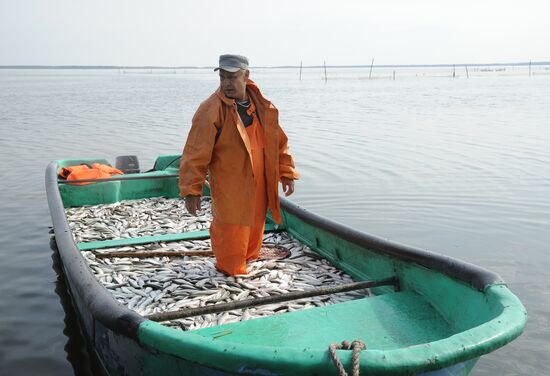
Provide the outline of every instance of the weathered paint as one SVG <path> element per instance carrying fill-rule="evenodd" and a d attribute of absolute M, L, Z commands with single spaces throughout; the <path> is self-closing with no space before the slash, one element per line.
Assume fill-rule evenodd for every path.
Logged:
<path fill-rule="evenodd" d="M 183 233 L 148 236 L 108 240 L 101 241 L 83 242 L 77 244 L 77 247 L 82 251 L 87 250 L 135 245 L 145 244 L 159 242 L 168 242 L 188 240 L 196 240 L 209 238 L 209 230 L 202 230 L 200 231 L 195 231 Z M 269 232 L 282 230 L 283 226 L 276 226 L 272 223 L 267 222 L 264 228 L 264 232 Z"/>
<path fill-rule="evenodd" d="M 326 307 L 322 307 L 189 332 L 174 329 L 152 322 L 117 304 L 91 274 L 72 239 L 62 207 L 96 204 L 156 196 L 177 197 L 177 186 L 175 178 L 109 182 L 83 186 L 57 185 L 56 173 L 59 167 L 86 162 L 107 162 L 101 159 L 62 160 L 49 166 L 46 176 L 49 202 L 57 240 L 71 292 L 87 333 L 109 373 L 115 375 L 193 374 L 333 375 L 335 370 L 328 356 L 327 348 L 330 343 L 361 338 L 368 346 L 361 354 L 361 369 L 369 374 L 390 374 L 465 375 L 470 371 L 478 357 L 506 344 L 520 334 L 526 322 L 526 313 L 518 299 L 511 293 L 498 276 L 483 269 L 450 258 L 394 243 L 362 233 L 310 213 L 285 200 L 282 204 L 284 223 L 289 232 L 358 280 L 374 280 L 397 276 L 400 282 L 400 292 L 384 287 L 373 289 L 376 296 Z M 173 173 L 177 156 L 162 156 L 157 161 L 155 171 L 149 175 Z M 345 365 L 350 366 L 350 351 L 338 351 Z"/>

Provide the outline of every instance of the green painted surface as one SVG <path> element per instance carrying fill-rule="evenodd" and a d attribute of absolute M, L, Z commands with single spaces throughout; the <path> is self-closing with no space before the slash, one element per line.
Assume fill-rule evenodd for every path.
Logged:
<path fill-rule="evenodd" d="M 369 374 L 390 374 L 415 373 L 438 369 L 478 357 L 504 345 L 520 334 L 526 322 L 526 312 L 517 298 L 503 285 L 490 286 L 481 291 L 439 272 L 365 249 L 305 223 L 285 212 L 284 224 L 292 234 L 358 280 L 376 280 L 395 275 L 400 279 L 402 291 L 395 293 L 390 286 L 373 289 L 376 296 L 345 303 L 189 332 L 181 332 L 149 321 L 140 326 L 140 339 L 144 344 L 200 364 L 215 365 L 231 372 L 260 369 L 274 374 L 287 375 L 299 374 L 306 375 L 334 374 L 334 368 L 327 354 L 328 344 L 359 338 L 367 344 L 368 350 L 360 355 L 363 370 Z M 344 363 L 350 366 L 349 352 L 341 352 Z"/>
<path fill-rule="evenodd" d="M 288 213 L 283 213 L 284 224 L 292 235 L 323 256 L 339 269 L 343 270 L 356 280 L 380 280 L 394 275 L 398 264 L 393 258 L 375 253 L 367 250 L 353 243 L 344 240 L 329 233 L 304 222 L 295 216 Z M 373 293 L 386 293 L 394 291 L 392 287 L 387 286 L 371 289 Z"/>
<path fill-rule="evenodd" d="M 148 321 L 140 326 L 139 337 L 142 343 L 157 351 L 166 352 L 196 363 L 215 366 L 234 373 L 244 369 L 262 369 L 278 375 L 308 375 L 335 374 L 327 351 L 330 343 L 359 338 L 365 340 L 368 350 L 361 353 L 361 369 L 370 375 L 411 374 L 445 367 L 470 359 L 476 358 L 506 344 L 522 332 L 525 321 L 525 314 L 518 300 L 503 286 L 494 286 L 481 293 L 489 300 L 498 301 L 503 304 L 501 313 L 489 321 L 461 332 L 453 331 L 453 326 L 416 293 L 405 292 L 365 299 L 365 304 L 360 311 L 373 319 L 367 323 L 353 310 L 340 311 L 347 303 L 259 319 L 191 332 L 183 332 Z M 345 365 L 349 367 L 351 363 L 349 352 L 339 351 Z M 419 312 L 407 311 L 406 304 L 412 304 L 411 309 L 418 308 Z M 435 320 L 431 334 L 430 320 Z M 370 306 L 374 312 L 367 313 Z M 482 312 L 486 307 L 478 306 Z M 384 336 L 376 339 L 376 334 Z"/>
<path fill-rule="evenodd" d="M 336 305 L 300 311 L 199 330 L 195 333 L 206 338 L 228 343 L 244 344 L 279 347 L 307 347 L 325 351 L 328 344 L 359 338 L 371 349 L 387 350 L 410 346 L 442 339 L 452 334 L 451 328 L 439 313 L 425 300 L 414 291 L 393 293 L 341 303 Z"/>
<path fill-rule="evenodd" d="M 472 288 L 463 282 L 454 279 L 430 269 L 418 265 L 402 263 L 398 266 L 402 288 L 416 291 L 426 299 L 452 324 L 455 331 L 463 331 L 482 324 L 501 314 L 504 308 L 501 304 L 494 304 L 489 295 L 484 294 Z M 503 288 L 507 290 L 505 286 L 494 285 L 494 288 Z"/>
<path fill-rule="evenodd" d="M 60 184 L 59 189 L 62 196 L 65 207 L 69 207 L 89 205 L 96 205 L 117 202 L 123 200 L 127 200 L 156 197 L 161 196 L 171 198 L 179 197 L 179 191 L 177 183 L 177 177 L 171 178 L 138 180 L 127 180 L 104 182 L 81 185 Z M 157 170 L 152 172 L 144 173 L 132 174 L 131 177 L 144 176 L 159 176 L 177 174 L 179 163 L 174 162 L 169 167 L 170 161 L 177 161 L 177 155 L 170 155 L 157 158 Z M 87 164 L 98 163 L 108 164 L 107 160 L 99 158 L 90 158 L 86 159 L 74 159 L 58 161 L 59 168 L 87 163 Z M 204 194 L 208 196 L 209 192 L 205 186 Z M 164 167 L 164 169 L 159 169 L 159 165 Z"/>
<path fill-rule="evenodd" d="M 132 245 L 146 244 L 150 243 L 180 241 L 184 240 L 203 239 L 209 238 L 209 230 L 203 230 L 201 231 L 196 231 L 184 233 L 170 234 L 129 238 L 109 240 L 78 243 L 77 246 L 82 251 L 94 249 L 117 247 Z M 277 227 L 271 223 L 266 223 L 264 232 L 270 232 L 283 229 L 279 226 Z"/>
<path fill-rule="evenodd" d="M 172 174 L 173 173 L 175 173 L 179 170 L 180 158 L 181 160 L 181 155 L 162 155 L 157 157 L 156 161 L 154 166 L 156 170 L 173 170 Z"/>
<path fill-rule="evenodd" d="M 168 234 L 149 236 L 119 239 L 100 241 L 78 243 L 77 246 L 81 251 L 96 249 L 118 247 L 145 244 L 159 242 L 166 242 L 209 238 L 209 230 L 204 230 L 202 231 L 195 231 L 186 233 Z"/>
<path fill-rule="evenodd" d="M 284 225 L 290 233 L 357 280 L 378 280 L 397 275 L 402 289 L 396 293 L 390 286 L 371 289 L 375 296 L 354 301 L 189 332 L 174 329 L 147 320 L 139 326 L 139 341 L 146 351 L 144 362 L 150 370 L 170 374 L 182 373 L 199 374 L 202 366 L 234 373 L 292 375 L 333 375 L 335 371 L 327 351 L 329 344 L 345 340 L 362 339 L 369 349 L 361 353 L 361 370 L 371 375 L 408 374 L 438 369 L 478 357 L 506 344 L 522 333 L 526 320 L 526 310 L 505 285 L 492 285 L 481 291 L 437 271 L 361 247 L 302 221 L 289 213 L 283 213 Z M 60 189 L 65 206 L 93 205 L 121 200 L 160 196 L 177 197 L 177 179 L 169 179 L 110 182 L 79 186 L 60 185 Z M 157 160 L 156 167 L 159 171 L 148 174 L 172 174 L 178 170 L 171 163 L 178 156 L 162 156 Z M 106 163 L 102 159 L 61 161 L 62 165 L 97 162 Z M 351 363 L 350 351 L 338 351 L 347 368 Z"/>

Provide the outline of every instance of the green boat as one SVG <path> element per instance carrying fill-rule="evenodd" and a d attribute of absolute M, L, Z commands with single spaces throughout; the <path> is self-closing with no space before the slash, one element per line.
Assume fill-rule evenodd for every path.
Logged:
<path fill-rule="evenodd" d="M 358 339 L 367 347 L 361 351 L 335 350 L 336 360 L 340 360 L 344 369 L 351 370 L 353 361 L 359 362 L 360 375 L 467 375 L 480 357 L 505 345 L 521 334 L 527 319 L 525 308 L 498 275 L 477 266 L 445 256 L 382 239 L 353 229 L 310 212 L 285 199 L 281 200 L 283 224 L 277 227 L 268 219 L 265 231 L 284 231 L 353 278 L 355 285 L 370 287 L 370 296 L 346 302 L 189 331 L 172 328 L 139 314 L 118 302 L 97 279 L 82 255 L 82 251 L 110 247 L 207 238 L 207 230 L 133 238 L 75 243 L 64 209 L 156 197 L 177 198 L 178 194 L 176 154 L 158 157 L 152 170 L 100 180 L 88 185 L 72 185 L 58 179 L 60 168 L 82 164 L 109 163 L 103 158 L 61 160 L 50 163 L 46 171 L 46 189 L 55 235 L 55 239 L 72 300 L 85 335 L 107 375 L 341 375 L 329 350 L 329 345 Z M 311 294 L 328 294 L 334 286 L 324 286 Z M 292 293 L 282 299 L 293 299 Z"/>

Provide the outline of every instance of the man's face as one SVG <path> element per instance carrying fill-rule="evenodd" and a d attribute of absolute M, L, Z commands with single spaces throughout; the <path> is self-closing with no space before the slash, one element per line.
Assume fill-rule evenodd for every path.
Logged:
<path fill-rule="evenodd" d="M 246 82 L 249 76 L 249 70 L 240 70 L 234 73 L 226 71 L 219 69 L 220 82 L 221 86 L 224 93 L 228 98 L 241 100 L 245 99 L 246 95 Z"/>

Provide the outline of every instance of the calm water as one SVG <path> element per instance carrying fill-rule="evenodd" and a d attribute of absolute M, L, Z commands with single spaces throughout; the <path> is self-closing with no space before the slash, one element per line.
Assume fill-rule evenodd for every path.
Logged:
<path fill-rule="evenodd" d="M 550 374 L 550 259 L 547 255 L 550 242 L 550 77 L 548 68 L 538 68 L 532 78 L 520 69 L 495 72 L 470 70 L 469 80 L 461 70 L 453 80 L 449 68 L 420 71 L 400 69 L 391 81 L 392 70 L 375 71 L 370 81 L 368 69 L 329 69 L 326 85 L 321 70 L 306 69 L 300 82 L 296 70 L 268 69 L 252 71 L 252 76 L 278 107 L 302 178 L 292 200 L 316 212 L 375 235 L 449 255 L 486 267 L 500 274 L 528 308 L 529 322 L 523 335 L 507 347 L 481 359 L 473 375 L 519 375 Z M 156 155 L 180 153 L 196 106 L 218 86 L 215 73 L 206 70 L 152 71 L 29 70 L 0 70 L 0 150 L 2 191 L 0 201 L 0 375 L 50 375 L 93 374 L 94 365 L 82 355 L 86 352 L 71 315 L 66 316 L 63 307 L 67 300 L 62 279 L 57 278 L 48 230 L 51 225 L 44 188 L 44 169 L 50 160 L 72 157 L 106 157 L 114 163 L 115 155 L 138 154 L 143 168 L 151 167 Z"/>

